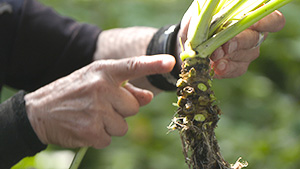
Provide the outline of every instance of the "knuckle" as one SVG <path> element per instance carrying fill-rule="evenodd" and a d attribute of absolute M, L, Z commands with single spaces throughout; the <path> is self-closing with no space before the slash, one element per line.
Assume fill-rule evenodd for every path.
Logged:
<path fill-rule="evenodd" d="M 121 130 L 120 128 L 120 132 L 119 136 L 123 136 L 126 135 L 127 131 L 128 133 L 128 125 L 125 121 L 124 126 L 123 124 Z"/>
<path fill-rule="evenodd" d="M 90 66 L 90 70 L 97 71 L 101 70 L 101 68 L 102 70 L 105 65 L 103 62 L 104 61 L 95 61 L 91 63 Z"/>
<path fill-rule="evenodd" d="M 131 107 L 131 110 L 128 114 L 128 116 L 132 116 L 136 115 L 139 111 L 139 104 L 137 103 L 135 104 Z"/>
<path fill-rule="evenodd" d="M 245 59 L 245 62 L 249 62 L 249 64 L 260 56 L 260 47 L 259 46 L 255 48 L 252 49 L 254 50 L 251 50 L 247 56 L 250 56 Z"/>
<path fill-rule="evenodd" d="M 140 65 L 140 61 L 138 61 L 135 59 L 128 59 L 126 63 L 127 68 L 125 68 L 129 71 L 133 71 L 133 72 L 137 71 Z"/>
<path fill-rule="evenodd" d="M 87 126 L 80 128 L 79 133 L 80 135 L 88 139 L 89 140 L 93 140 L 98 137 L 96 136 L 98 135 L 96 130 L 94 126 L 93 128 L 93 125 L 87 125 Z"/>
<path fill-rule="evenodd" d="M 109 136 L 104 139 L 103 140 L 101 143 L 103 144 L 101 144 L 103 148 L 109 146 L 110 145 L 112 140 L 110 136 Z"/>
<path fill-rule="evenodd" d="M 235 71 L 238 73 L 236 73 L 235 77 L 238 77 L 243 75 L 247 72 L 249 65 L 250 64 L 244 64 L 244 66 L 239 68 L 239 69 Z"/>
<path fill-rule="evenodd" d="M 253 56 L 254 56 L 253 59 L 253 60 L 257 59 L 260 55 L 259 49 Z"/>
<path fill-rule="evenodd" d="M 93 146 L 93 147 L 97 149 L 101 149 L 107 147 L 111 144 L 112 138 L 111 140 L 111 136 L 108 136 L 104 137 L 102 136 L 98 138 Z"/>
<path fill-rule="evenodd" d="M 109 84 L 108 80 L 104 79 L 106 78 L 100 77 L 96 77 L 95 79 L 90 82 L 89 90 L 90 89 L 91 89 L 90 91 L 93 95 L 98 96 L 100 95 L 98 94 L 109 93 L 110 93 L 112 89 L 111 90 L 112 86 L 113 85 Z"/>

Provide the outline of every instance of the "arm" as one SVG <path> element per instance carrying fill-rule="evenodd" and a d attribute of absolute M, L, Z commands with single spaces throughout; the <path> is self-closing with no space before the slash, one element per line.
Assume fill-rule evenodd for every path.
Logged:
<path fill-rule="evenodd" d="M 55 79 L 65 75 L 80 67 L 84 66 L 93 60 L 94 49 L 98 36 L 99 30 L 92 26 L 76 23 L 72 20 L 59 16 L 52 10 L 32 0 L 25 0 L 12 14 L 18 18 L 17 22 L 12 26 L 14 29 L 11 34 L 14 38 L 6 38 L 12 40 L 10 45 L 6 46 L 5 49 L 9 49 L 5 56 L 6 60 L 2 64 L 6 66 L 1 73 L 5 72 L 5 83 L 16 88 L 21 88 L 32 91 Z M 72 78 L 77 77 L 74 75 L 59 80 L 36 91 L 28 94 L 17 95 L 1 105 L 3 107 L 0 117 L 1 121 L 6 121 L 7 128 L 2 128 L 1 133 L 9 133 L 3 140 L 4 143 L 10 142 L 10 147 L 1 143 L 3 152 L 13 152 L 14 156 L 4 156 L 0 158 L 3 168 L 10 166 L 24 157 L 33 155 L 46 148 L 46 144 L 58 144 L 67 147 L 81 146 L 83 144 L 73 143 L 69 144 L 58 138 L 50 138 L 52 133 L 58 131 L 43 133 L 43 127 L 39 122 L 38 116 L 43 120 L 48 117 L 46 110 L 51 111 L 51 105 L 57 111 L 61 105 L 57 104 L 62 102 L 61 97 L 68 101 L 67 97 L 73 94 L 78 96 L 78 90 L 67 91 L 70 89 L 76 89 L 67 87 L 74 85 Z M 124 34 L 131 35 L 132 31 L 140 30 L 139 38 L 132 38 L 140 41 L 135 41 L 141 45 L 123 56 L 124 57 L 143 55 L 147 46 L 156 30 L 152 28 L 127 28 L 121 35 L 124 39 Z M 139 106 L 149 103 L 152 98 L 151 92 L 139 89 L 128 84 L 124 88 L 126 95 L 130 94 L 133 101 L 127 104 L 130 110 L 130 103 L 135 105 L 134 111 L 129 111 L 127 114 L 135 113 Z M 113 115 L 112 117 L 121 120 L 118 124 L 123 124 L 120 132 L 114 127 L 108 131 L 107 137 L 124 134 L 124 123 L 122 120 L 123 116 Z M 155 69 L 144 72 L 147 75 L 152 72 L 157 73 L 165 72 L 166 68 L 160 71 L 161 67 L 167 67 L 167 71 L 172 66 L 173 60 L 171 60 L 168 65 L 162 66 Z M 7 28 L 11 24 L 3 24 L 0 28 L 3 35 L 9 32 Z M 155 68 L 154 61 L 158 64 L 165 63 L 159 58 L 153 58 L 154 60 L 149 62 Z M 46 123 L 58 123 L 59 119 L 47 119 Z M 106 141 L 96 143 L 95 147 L 103 147 Z M 21 106 L 21 110 L 19 111 L 11 107 L 16 104 Z M 6 21 L 12 21 L 11 14 L 5 15 Z M 24 133 L 33 133 L 28 138 L 22 137 Z M 135 65 L 141 64 L 142 60 L 131 65 L 135 71 Z M 80 73 L 74 74 L 78 75 L 78 83 L 82 81 Z M 123 51 L 131 44 L 123 41 L 127 46 L 123 46 Z M 88 92 L 94 93 L 93 86 L 85 86 L 91 88 Z M 62 90 L 54 90 L 52 87 L 57 85 L 61 88 L 58 88 Z M 16 137 L 20 138 L 15 142 L 9 141 Z M 105 43 L 100 45 L 102 50 L 106 48 Z M 92 84 L 76 84 L 78 87 Z M 84 74 L 90 69 L 85 68 L 86 71 L 78 71 Z M 79 100 L 80 96 L 74 97 L 68 99 L 74 99 Z M 83 141 L 84 144 L 92 144 L 86 141 L 94 141 L 92 140 Z M 123 61 L 119 64 L 126 65 L 127 61 Z M 20 102 L 13 101 L 16 96 Z M 74 141 L 71 136 L 67 142 Z M 113 102 L 120 98 L 115 98 L 109 102 Z M 49 138 L 42 138 L 46 133 Z M 103 54 L 103 58 L 96 59 L 108 59 Z M 82 98 L 83 106 L 85 106 L 84 98 Z M 54 22 L 48 23 L 47 18 Z M 94 128 L 88 128 L 87 133 Z M 103 102 L 104 107 L 106 106 L 107 102 Z M 100 107 L 105 113 L 106 109 Z M 110 56 L 115 51 L 110 51 Z M 122 98 L 122 100 L 128 100 L 128 98 Z M 41 103 L 40 100 L 47 100 Z M 62 131 L 63 127 L 57 130 Z M 27 148 L 29 151 L 22 151 Z M 0 23 L 5 23 L 2 19 Z M 45 130 L 52 129 L 46 127 Z M 65 131 L 61 133 L 65 136 Z M 121 86 L 112 86 L 118 88 Z M 56 105 L 50 104 L 54 102 Z M 15 8 L 14 4 L 11 5 Z"/>
<path fill-rule="evenodd" d="M 24 89 L 28 91 L 32 91 L 50 82 L 92 62 L 95 47 L 100 31 L 97 27 L 85 24 L 81 24 L 77 23 L 71 19 L 59 16 L 52 9 L 45 7 L 37 2 L 32 0 L 15 0 L 11 1 L 1 0 L 0 3 L 4 3 L 13 10 L 2 11 L 0 15 L 0 52 L 0 86 L 4 83 L 13 87 Z M 24 157 L 34 155 L 47 147 L 39 140 L 31 126 L 31 124 L 28 120 L 27 115 L 24 98 L 25 92 L 20 92 L 5 102 L 0 105 L 0 121 L 1 126 L 0 131 L 1 135 L 0 142 L 1 143 L 0 168 L 8 168 Z"/>
<path fill-rule="evenodd" d="M 24 91 L 20 91 L 14 96 L 0 105 L 0 125 L 1 123 L 0 131 L 1 135 L 0 140 L 1 145 L 0 148 L 0 168 L 5 169 L 9 168 L 23 158 L 27 156 L 33 156 L 38 152 L 46 148 L 46 145 L 42 144 L 36 135 L 32 128 L 30 124 L 26 113 L 24 97 L 26 93 Z"/>
<path fill-rule="evenodd" d="M 17 9 L 11 15 L 7 14 L 3 17 L 7 18 L 13 15 L 20 21 L 14 25 L 15 32 L 10 33 L 15 36 L 12 43 L 9 47 L 10 52 L 5 56 L 6 60 L 5 81 L 6 84 L 15 88 L 20 88 L 28 91 L 32 91 L 74 71 L 92 62 L 96 46 L 96 44 L 100 30 L 96 27 L 91 25 L 78 23 L 71 19 L 59 15 L 50 8 L 46 7 L 39 3 L 33 0 L 24 0 L 22 5 Z M 14 18 L 7 19 L 7 22 L 1 22 L 1 34 L 5 35 L 8 29 L 6 25 L 10 26 L 9 22 Z M 15 0 L 14 2 L 20 2 Z"/>
<path fill-rule="evenodd" d="M 103 31 L 100 35 L 98 39 L 97 49 L 94 56 L 94 60 L 105 59 L 118 59 L 127 58 L 135 56 L 139 56 L 146 55 L 146 50 L 150 41 L 155 33 L 157 32 L 157 28 L 145 27 L 131 27 L 129 28 L 120 28 L 108 30 Z M 141 77 L 136 79 L 132 79 L 130 82 L 137 87 L 148 90 L 152 91 L 155 95 L 163 91 L 155 87 L 148 81 L 146 77 Z"/>

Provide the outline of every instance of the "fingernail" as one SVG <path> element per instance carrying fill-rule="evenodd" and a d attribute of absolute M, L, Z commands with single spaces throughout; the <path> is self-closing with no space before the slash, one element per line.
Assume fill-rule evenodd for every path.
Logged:
<path fill-rule="evenodd" d="M 220 47 L 217 49 L 216 50 L 213 54 L 212 59 L 214 61 L 216 61 L 224 57 L 225 54 L 223 49 L 221 48 L 223 47 Z"/>
<path fill-rule="evenodd" d="M 238 45 L 236 40 L 235 40 L 231 42 L 230 42 L 229 46 L 228 53 L 231 53 L 237 50 Z"/>
<path fill-rule="evenodd" d="M 224 71 L 226 68 L 227 62 L 226 61 L 222 61 L 218 63 L 217 67 L 216 67 L 218 71 Z"/>

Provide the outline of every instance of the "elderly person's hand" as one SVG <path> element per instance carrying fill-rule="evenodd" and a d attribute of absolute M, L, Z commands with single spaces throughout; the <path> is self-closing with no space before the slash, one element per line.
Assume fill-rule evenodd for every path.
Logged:
<path fill-rule="evenodd" d="M 285 19 L 283 15 L 279 11 L 275 11 L 261 20 L 232 39 L 220 47 L 213 53 L 211 57 L 212 65 L 215 71 L 215 78 L 232 78 L 237 77 L 243 74 L 247 71 L 249 64 L 259 56 L 260 47 L 258 43 L 261 36 L 265 36 L 261 38 L 266 38 L 268 32 L 276 32 L 280 30 L 284 27 L 285 23 Z M 193 10 L 197 10 L 197 6 L 192 5 L 185 14 L 182 20 L 181 25 L 181 29 L 179 35 L 184 41 L 186 40 L 187 32 L 190 20 L 192 15 Z"/>
<path fill-rule="evenodd" d="M 126 59 L 112 60 L 104 60 L 96 61 L 89 65 L 38 90 L 25 96 L 27 114 L 30 122 L 35 132 L 43 144 L 54 144 L 66 147 L 78 147 L 91 146 L 95 148 L 103 148 L 109 144 L 112 136 L 123 136 L 127 131 L 128 127 L 125 118 L 134 115 L 139 111 L 139 107 L 149 103 L 154 95 L 150 91 L 139 89 L 128 83 L 123 83 L 128 80 L 152 74 L 170 72 L 175 64 L 174 57 L 169 55 L 161 56 L 148 56 L 134 57 Z"/>

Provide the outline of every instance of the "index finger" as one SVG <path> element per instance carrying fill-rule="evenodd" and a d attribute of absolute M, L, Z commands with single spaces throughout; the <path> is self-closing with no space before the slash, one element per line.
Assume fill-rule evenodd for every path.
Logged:
<path fill-rule="evenodd" d="M 107 71 L 114 80 L 116 83 L 120 84 L 126 80 L 132 79 L 153 74 L 160 74 L 170 72 L 173 68 L 175 64 L 175 59 L 173 56 L 169 55 L 155 55 L 153 56 L 143 56 L 124 59 L 112 61 L 106 68 Z"/>

